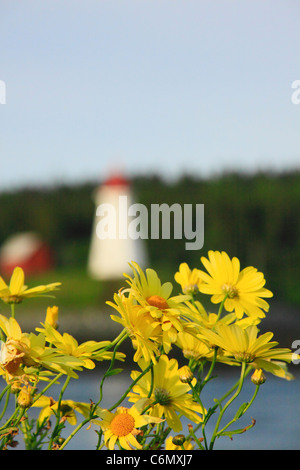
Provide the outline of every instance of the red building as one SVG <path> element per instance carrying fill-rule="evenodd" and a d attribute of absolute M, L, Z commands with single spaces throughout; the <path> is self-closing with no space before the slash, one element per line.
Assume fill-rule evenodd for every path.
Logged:
<path fill-rule="evenodd" d="M 15 234 L 5 241 L 0 250 L 0 275 L 3 277 L 10 277 L 15 267 L 18 266 L 24 270 L 26 277 L 33 274 L 33 275 L 45 272 L 53 268 L 54 266 L 54 257 L 51 249 L 36 233 L 30 232 Z"/>

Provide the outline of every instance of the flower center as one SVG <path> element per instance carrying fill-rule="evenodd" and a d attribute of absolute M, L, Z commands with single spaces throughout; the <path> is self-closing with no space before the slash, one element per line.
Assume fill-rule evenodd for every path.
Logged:
<path fill-rule="evenodd" d="M 238 297 L 238 291 L 236 287 L 230 284 L 223 284 L 222 287 L 222 291 L 226 294 L 228 294 L 228 298 L 233 298 Z"/>
<path fill-rule="evenodd" d="M 111 422 L 110 427 L 111 430 L 113 434 L 119 437 L 128 435 L 129 434 L 133 431 L 135 422 L 133 417 L 126 411 L 115 416 Z"/>
<path fill-rule="evenodd" d="M 235 353 L 234 355 L 236 359 L 237 360 L 242 362 L 245 361 L 246 363 L 253 362 L 254 358 L 255 360 L 255 355 L 252 354 L 247 352 L 237 352 L 239 353 Z"/>
<path fill-rule="evenodd" d="M 183 293 L 186 294 L 197 294 L 199 292 L 199 288 L 197 284 L 187 284 L 183 289 Z"/>
<path fill-rule="evenodd" d="M 147 298 L 147 300 L 148 304 L 162 310 L 162 309 L 166 309 L 170 307 L 169 306 L 165 299 L 163 297 L 156 295 L 154 295 Z"/>
<path fill-rule="evenodd" d="M 157 387 L 154 392 L 155 399 L 160 405 L 164 406 L 168 406 L 171 402 L 170 396 L 168 391 L 166 389 Z"/>

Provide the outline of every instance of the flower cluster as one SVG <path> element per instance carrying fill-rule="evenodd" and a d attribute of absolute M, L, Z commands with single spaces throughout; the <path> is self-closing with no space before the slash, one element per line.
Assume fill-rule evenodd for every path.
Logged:
<path fill-rule="evenodd" d="M 15 434 L 23 432 L 26 448 L 43 448 L 46 442 L 49 449 L 64 449 L 75 434 L 87 424 L 95 426 L 99 437 L 97 449 L 140 449 L 144 450 L 163 449 L 212 449 L 219 437 L 244 432 L 254 426 L 255 420 L 246 428 L 231 430 L 234 425 L 249 409 L 268 373 L 291 381 L 293 377 L 286 367 L 296 356 L 291 350 L 279 347 L 271 332 L 260 334 L 260 324 L 270 307 L 265 299 L 274 295 L 265 286 L 264 275 L 253 267 L 240 268 L 239 260 L 228 256 L 226 252 L 208 251 L 208 258 L 201 257 L 202 267 L 190 269 L 187 263 L 182 263 L 174 277 L 178 292 L 173 294 L 174 285 L 170 282 L 163 283 L 154 269 L 143 270 L 136 262 L 131 262 L 132 276 L 126 275 L 127 286 L 119 290 L 107 304 L 114 309 L 110 319 L 122 325 L 121 333 L 112 341 L 87 341 L 81 344 L 70 334 L 59 332 L 58 310 L 56 306 L 47 308 L 45 320 L 33 333 L 23 333 L 15 317 L 15 305 L 30 297 L 46 295 L 59 287 L 59 282 L 29 289 L 24 284 L 24 272 L 16 267 L 8 286 L 0 277 L 0 298 L 11 307 L 11 316 L 0 315 L 1 350 L 0 373 L 6 384 L 0 398 L 6 397 L 2 418 L 5 413 L 10 393 L 17 396 L 14 414 L 0 428 L 1 449 L 16 445 Z M 106 379 L 122 371 L 114 367 L 116 360 L 124 362 L 125 354 L 118 351 L 126 338 L 130 339 L 133 349 L 133 360 L 137 366 L 130 373 L 131 383 L 116 404 L 107 409 L 102 407 L 103 386 Z M 76 402 L 63 398 L 70 379 L 78 379 L 78 373 L 84 369 L 94 370 L 96 361 L 107 361 L 109 365 L 99 384 L 99 399 L 92 403 Z M 214 377 L 213 372 L 217 364 L 239 369 L 238 380 L 228 393 L 220 398 L 215 397 L 213 406 L 207 407 L 202 398 L 202 391 Z M 225 413 L 239 395 L 250 371 L 254 389 L 252 398 L 241 406 L 232 419 L 221 427 Z M 41 408 L 35 431 L 23 421 L 31 408 Z M 58 399 L 54 399 L 46 392 L 64 376 L 65 381 Z M 214 413 L 218 415 L 216 424 L 209 439 L 207 435 L 206 425 Z M 218 306 L 217 312 L 208 312 L 204 306 L 205 296 L 210 296 L 211 303 Z M 78 427 L 66 438 L 62 437 L 65 421 Z M 54 428 L 51 428 L 49 419 L 52 414 L 56 418 Z M 42 381 L 46 384 L 38 393 L 37 384 Z M 77 425 L 77 412 L 82 415 L 82 422 Z"/>

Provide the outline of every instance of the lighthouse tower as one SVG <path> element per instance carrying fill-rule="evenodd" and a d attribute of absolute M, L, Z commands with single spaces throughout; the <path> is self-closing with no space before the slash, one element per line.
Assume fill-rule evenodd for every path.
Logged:
<path fill-rule="evenodd" d="M 88 271 L 91 278 L 103 281 L 115 281 L 123 278 L 123 273 L 131 273 L 128 263 L 133 261 L 137 262 L 140 266 L 145 266 L 146 260 L 146 251 L 141 238 L 133 239 L 128 236 L 128 225 L 124 226 L 124 223 L 128 224 L 127 207 L 134 203 L 130 181 L 123 176 L 118 174 L 110 176 L 95 192 L 94 197 L 96 209 L 95 214 L 88 263 Z M 105 216 L 107 221 L 111 223 L 110 228 L 107 222 L 106 233 L 99 233 L 99 227 L 105 225 Z M 122 226 L 120 230 L 120 223 Z"/>

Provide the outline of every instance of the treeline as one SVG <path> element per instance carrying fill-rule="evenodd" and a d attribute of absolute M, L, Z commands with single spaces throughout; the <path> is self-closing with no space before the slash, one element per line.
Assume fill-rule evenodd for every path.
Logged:
<path fill-rule="evenodd" d="M 271 174 L 261 173 L 252 175 L 234 174 L 226 174 L 209 179 L 184 176 L 171 183 L 167 183 L 156 175 L 134 177 L 132 181 L 136 202 L 142 203 L 150 210 L 152 204 L 193 204 L 204 204 L 204 246 L 200 251 L 185 250 L 186 239 L 175 239 L 171 236 L 171 240 L 155 239 L 145 240 L 149 255 L 149 264 L 167 277 L 176 270 L 180 262 L 186 261 L 192 266 L 200 266 L 200 256 L 207 255 L 208 250 L 226 250 L 230 256 L 238 256 L 242 266 L 253 265 L 263 272 L 267 279 L 267 286 L 276 293 L 276 297 L 300 305 L 300 291 L 299 287 L 300 271 L 300 219 L 299 215 L 300 199 L 300 171 L 283 174 Z M 14 192 L 0 193 L 0 244 L 13 233 L 30 230 L 37 231 L 55 250 L 58 265 L 86 266 L 95 207 L 93 192 L 99 182 L 90 182 L 79 185 L 63 185 L 45 188 L 27 188 Z"/>

